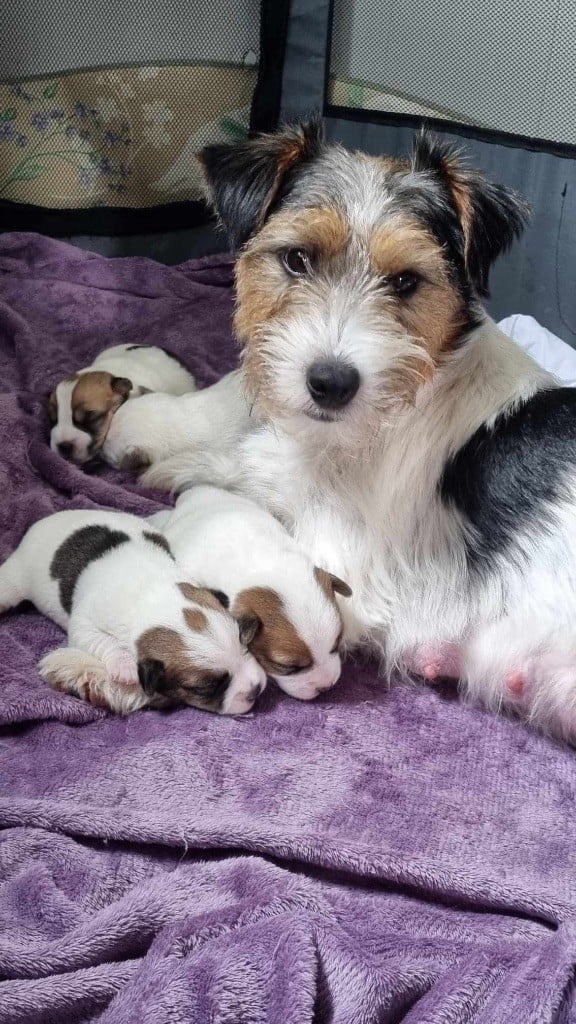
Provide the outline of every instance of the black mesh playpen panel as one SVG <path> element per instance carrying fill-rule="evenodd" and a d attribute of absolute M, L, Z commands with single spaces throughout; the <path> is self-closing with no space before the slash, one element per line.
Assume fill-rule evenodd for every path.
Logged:
<path fill-rule="evenodd" d="M 240 139 L 247 135 L 259 61 L 260 0 L 221 0 L 217 3 L 137 0 L 126 3 L 80 4 L 73 0 L 4 0 L 0 17 L 2 25 L 2 52 L 0 56 L 0 202 L 65 211 L 94 210 L 93 230 L 98 230 L 98 208 L 117 210 L 120 228 L 122 210 L 148 211 L 171 204 L 197 205 L 202 193 L 196 154 L 207 143 Z"/>
<path fill-rule="evenodd" d="M 576 31 L 571 0 L 477 0 L 473 3 L 455 3 L 450 0 L 395 0 L 394 5 L 375 0 L 335 0 L 333 6 L 327 99 L 328 106 L 447 121 L 563 145 L 576 142 Z"/>

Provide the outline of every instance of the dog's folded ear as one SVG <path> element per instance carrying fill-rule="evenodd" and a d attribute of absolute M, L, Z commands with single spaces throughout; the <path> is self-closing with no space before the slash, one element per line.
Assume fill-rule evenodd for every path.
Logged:
<path fill-rule="evenodd" d="M 353 592 L 350 586 L 338 576 L 319 567 L 314 567 L 314 574 L 317 581 L 329 597 L 337 593 L 345 597 L 351 597 Z"/>
<path fill-rule="evenodd" d="M 199 155 L 208 188 L 208 195 L 233 249 L 238 249 L 260 228 L 268 216 L 287 193 L 298 169 L 318 156 L 323 146 L 323 127 L 319 118 L 283 130 L 275 134 L 258 136 L 236 145 L 215 145 L 204 148 Z"/>
<path fill-rule="evenodd" d="M 457 150 L 430 133 L 422 131 L 415 138 L 412 156 L 412 170 L 432 173 L 446 188 L 450 202 L 459 220 L 463 235 L 463 254 L 467 273 L 478 294 L 484 297 L 488 296 L 489 271 L 496 258 L 509 247 L 522 232 L 529 218 L 529 206 L 522 197 L 504 186 L 490 182 L 480 172 L 470 169 L 463 163 Z"/>
<path fill-rule="evenodd" d="M 243 645 L 247 647 L 251 644 L 262 627 L 262 621 L 257 615 L 245 615 L 240 617 L 238 621 L 240 636 L 240 640 Z"/>
<path fill-rule="evenodd" d="M 132 390 L 133 386 L 132 382 L 130 379 L 122 377 L 112 377 L 110 384 L 113 391 L 120 396 L 123 402 L 127 400 Z"/>
<path fill-rule="evenodd" d="M 337 593 L 345 597 L 352 597 L 352 589 L 347 583 L 337 576 L 331 573 L 328 573 L 332 587 L 335 593 Z"/>
<path fill-rule="evenodd" d="M 164 663 L 160 660 L 154 659 L 145 659 L 138 662 L 138 676 L 140 684 L 146 695 L 151 697 L 157 694 L 162 693 L 166 686 L 166 675 Z"/>

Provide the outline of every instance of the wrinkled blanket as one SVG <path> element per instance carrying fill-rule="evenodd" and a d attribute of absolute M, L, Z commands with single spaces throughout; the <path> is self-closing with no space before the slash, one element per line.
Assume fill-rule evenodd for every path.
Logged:
<path fill-rule="evenodd" d="M 256 714 L 244 720 L 223 719 L 190 709 L 117 718 L 45 687 L 34 668 L 40 655 L 63 639 L 59 629 L 26 607 L 0 622 L 0 1023 L 75 1024 L 325 1024 L 522 1024 L 576 1021 L 576 754 L 521 725 L 460 704 L 449 690 L 379 684 L 375 665 L 360 658 L 350 661 L 337 688 L 312 704 L 301 704 L 269 687 Z M 31 234 L 0 237 L 0 557 L 5 557 L 34 519 L 60 508 L 105 506 L 145 514 L 159 509 L 160 499 L 112 470 L 85 474 L 48 451 L 41 399 L 51 383 L 117 341 L 160 343 L 181 356 L 203 384 L 211 382 L 236 362 L 229 326 L 232 306 L 230 261 L 221 257 L 168 268 L 143 259 L 107 260 Z"/>

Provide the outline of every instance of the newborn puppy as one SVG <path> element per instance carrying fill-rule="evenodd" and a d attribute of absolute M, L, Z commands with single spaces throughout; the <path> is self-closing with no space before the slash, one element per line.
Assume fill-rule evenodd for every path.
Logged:
<path fill-rule="evenodd" d="M 66 689 L 124 712 L 149 704 L 157 707 L 180 703 L 223 714 L 241 714 L 250 710 L 265 684 L 265 674 L 247 649 L 256 625 L 245 618 L 238 624 L 210 591 L 194 586 L 176 565 L 165 538 L 135 516 L 105 511 L 63 511 L 42 520 L 30 528 L 17 549 L 0 568 L 0 613 L 26 599 L 68 632 L 70 648 L 47 656 L 40 665 L 41 673 L 55 688 Z"/>
<path fill-rule="evenodd" d="M 248 648 L 266 671 L 286 693 L 299 699 L 310 700 L 336 683 L 341 673 L 340 646 L 344 627 L 335 595 L 350 596 L 351 591 L 347 584 L 330 573 L 315 567 L 277 520 L 249 499 L 209 486 L 198 486 L 180 496 L 173 511 L 159 514 L 150 521 L 163 532 L 181 569 L 206 585 L 217 588 L 227 597 L 232 614 L 241 620 L 247 616 L 258 624 Z"/>
<path fill-rule="evenodd" d="M 125 401 L 152 391 L 179 396 L 195 389 L 194 379 L 175 357 L 158 347 L 125 344 L 110 348 L 100 353 L 89 368 L 78 371 L 59 383 L 52 391 L 48 400 L 48 413 L 52 427 L 50 437 L 51 448 L 67 459 L 79 464 L 85 463 L 99 453 L 102 448 L 115 413 Z"/>

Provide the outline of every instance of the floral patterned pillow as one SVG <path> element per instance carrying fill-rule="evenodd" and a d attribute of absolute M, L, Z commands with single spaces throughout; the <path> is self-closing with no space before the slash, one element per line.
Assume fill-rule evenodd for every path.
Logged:
<path fill-rule="evenodd" d="M 257 71 L 255 54 L 248 54 L 242 66 L 184 65 L 75 72 L 54 78 L 0 85 L 0 199 L 64 209 L 109 206 L 144 208 L 175 201 L 200 199 L 201 177 L 195 155 L 207 143 L 246 137 Z"/>

